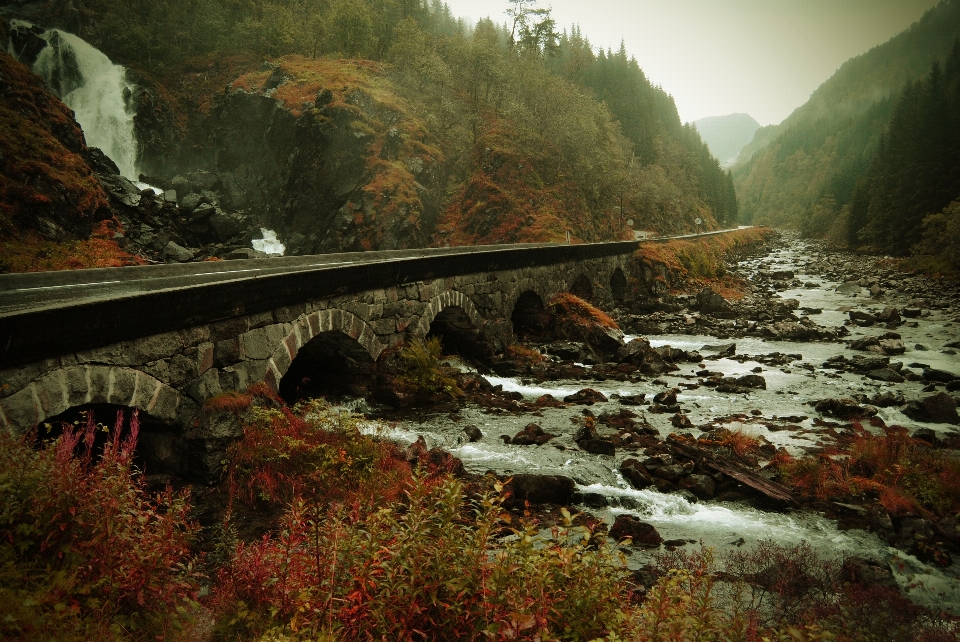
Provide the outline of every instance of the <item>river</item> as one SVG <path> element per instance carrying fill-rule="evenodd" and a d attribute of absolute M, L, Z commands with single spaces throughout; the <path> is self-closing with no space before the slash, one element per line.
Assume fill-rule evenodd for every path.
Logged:
<path fill-rule="evenodd" d="M 580 493 L 603 495 L 605 508 L 579 507 L 612 524 L 617 514 L 629 513 L 655 526 L 665 540 L 686 540 L 691 548 L 702 544 L 720 550 L 769 540 L 785 545 L 807 542 L 823 555 L 856 555 L 887 564 L 900 584 L 916 602 L 960 613 L 960 564 L 938 569 L 884 543 L 873 533 L 858 529 L 842 530 L 834 520 L 808 510 L 764 511 L 745 502 L 691 501 L 679 494 L 634 489 L 617 470 L 621 461 L 638 454 L 619 447 L 615 456 L 584 453 L 573 439 L 585 407 L 544 408 L 534 414 L 492 413 L 470 403 L 456 415 L 426 412 L 387 422 L 370 422 L 369 431 L 407 445 L 423 435 L 430 447 L 439 446 L 461 459 L 469 472 L 480 474 L 491 471 L 502 477 L 519 473 L 561 474 L 573 478 Z M 830 443 L 830 431 L 810 403 L 821 399 L 899 391 L 908 399 L 919 396 L 927 382 L 911 381 L 895 384 L 866 379 L 862 375 L 823 367 L 828 357 L 865 355 L 848 347 L 848 341 L 889 331 L 884 326 L 864 327 L 846 325 L 851 334 L 841 341 L 780 341 L 744 335 L 732 321 L 720 322 L 723 332 L 702 333 L 695 322 L 684 333 L 645 335 L 654 346 L 668 346 L 710 354 L 703 346 L 736 342 L 735 358 L 707 358 L 702 362 L 708 370 L 734 376 L 759 372 L 766 381 L 766 389 L 731 395 L 698 384 L 699 363 L 680 363 L 680 370 L 633 383 L 590 379 L 536 382 L 519 378 L 487 376 L 488 380 L 531 401 L 547 392 L 558 399 L 587 387 L 598 389 L 610 400 L 589 407 L 594 415 L 623 408 L 616 397 L 645 393 L 648 397 L 673 387 L 682 388 L 677 400 L 695 427 L 679 431 L 695 437 L 717 424 L 762 437 L 798 456 L 817 443 Z M 960 373 L 960 355 L 945 345 L 958 339 L 957 310 L 948 296 L 924 300 L 917 298 L 927 284 L 921 277 L 889 273 L 881 281 L 887 291 L 881 298 L 872 298 L 866 286 L 851 294 L 852 286 L 836 289 L 853 275 L 864 275 L 871 282 L 871 260 L 832 253 L 805 241 L 788 237 L 764 255 L 742 261 L 732 268 L 753 284 L 763 272 L 791 270 L 795 277 L 783 282 L 775 297 L 798 300 L 797 319 L 809 313 L 818 325 L 836 330 L 846 323 L 850 309 L 879 311 L 888 306 L 923 306 L 920 316 L 897 328 L 907 352 L 892 359 L 918 370 L 920 365 Z M 929 428 L 941 435 L 957 430 L 951 425 L 915 422 L 895 407 L 878 408 L 878 415 L 885 423 L 902 425 L 910 429 Z M 557 437 L 543 446 L 518 446 L 503 442 L 533 421 Z M 631 407 L 664 436 L 679 430 L 670 423 L 670 414 L 647 413 L 648 407 Z M 628 566 L 638 568 L 649 561 L 650 550 L 628 549 Z M 772 360 L 751 358 L 773 353 L 792 355 L 780 365 L 764 365 Z M 483 438 L 470 443 L 462 429 L 470 424 L 480 428 Z M 347 404 L 351 409 L 374 416 L 380 414 L 361 400 Z M 772 292 L 757 284 L 752 296 L 763 299 Z"/>

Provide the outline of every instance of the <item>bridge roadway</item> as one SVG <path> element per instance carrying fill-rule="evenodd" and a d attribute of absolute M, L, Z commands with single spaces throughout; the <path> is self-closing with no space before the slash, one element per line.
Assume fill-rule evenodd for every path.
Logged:
<path fill-rule="evenodd" d="M 731 229 L 699 234 L 634 241 L 569 245 L 554 243 L 475 246 L 282 257 L 274 258 L 0 275 L 0 369 L 34 360 L 243 314 L 254 313 L 317 298 L 465 274 L 546 265 L 631 253 L 643 242 L 657 242 L 723 233 Z"/>

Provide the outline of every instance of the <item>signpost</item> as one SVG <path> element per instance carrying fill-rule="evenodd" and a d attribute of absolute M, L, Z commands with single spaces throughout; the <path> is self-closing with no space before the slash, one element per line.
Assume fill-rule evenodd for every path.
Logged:
<path fill-rule="evenodd" d="M 697 217 L 695 220 L 695 224 L 697 225 L 697 234 L 699 237 L 700 231 L 700 226 L 701 226 L 703 222 L 701 218 Z"/>

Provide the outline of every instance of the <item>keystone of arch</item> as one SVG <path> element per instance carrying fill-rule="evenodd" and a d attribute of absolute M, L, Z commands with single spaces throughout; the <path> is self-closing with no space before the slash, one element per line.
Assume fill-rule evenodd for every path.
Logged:
<path fill-rule="evenodd" d="M 177 423 L 196 411 L 195 403 L 170 386 L 143 372 L 127 367 L 100 365 L 79 365 L 56 369 L 39 377 L 14 394 L 0 400 L 0 423 L 13 434 L 23 434 L 39 424 L 72 408 L 92 404 L 109 404 L 137 409 L 167 424 Z"/>

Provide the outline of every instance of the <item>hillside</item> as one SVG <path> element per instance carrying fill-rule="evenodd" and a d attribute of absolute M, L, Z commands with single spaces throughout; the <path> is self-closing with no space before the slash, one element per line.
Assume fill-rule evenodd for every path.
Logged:
<path fill-rule="evenodd" d="M 137 166 L 153 186 L 178 192 L 181 219 L 171 239 L 195 259 L 225 255 L 262 226 L 275 229 L 291 254 L 438 245 L 562 240 L 568 230 L 577 242 L 629 238 L 626 221 L 665 234 L 693 229 L 697 217 L 709 228 L 734 222 L 738 211 L 731 181 L 693 128 L 681 125 L 672 97 L 650 83 L 626 51 L 596 53 L 584 37 L 557 33 L 548 12 L 527 14 L 515 37 L 488 19 L 469 29 L 438 2 L 379 3 L 362 0 L 219 5 L 176 0 L 162 5 L 96 1 L 76 7 L 54 2 L 23 5 L 38 24 L 74 31 L 130 71 L 138 147 Z M 16 42 L 15 50 L 36 55 L 36 38 Z M 219 229 L 206 219 L 212 211 L 226 223 Z"/>
<path fill-rule="evenodd" d="M 720 162 L 722 167 L 728 167 L 732 166 L 745 146 L 751 142 L 760 126 L 758 122 L 747 114 L 739 113 L 722 116 L 710 117 L 697 120 L 694 124 L 703 141 L 707 144 L 711 152 Z"/>
<path fill-rule="evenodd" d="M 816 207 L 828 207 L 835 214 L 850 202 L 857 179 L 867 170 L 891 117 L 894 103 L 906 84 L 927 74 L 935 61 L 945 59 L 960 31 L 960 1 L 944 0 L 903 33 L 842 65 L 837 72 L 814 92 L 809 101 L 795 111 L 778 127 L 758 130 L 754 142 L 744 150 L 733 173 L 743 221 L 800 228 Z M 757 144 L 763 140 L 770 140 L 764 147 Z"/>

